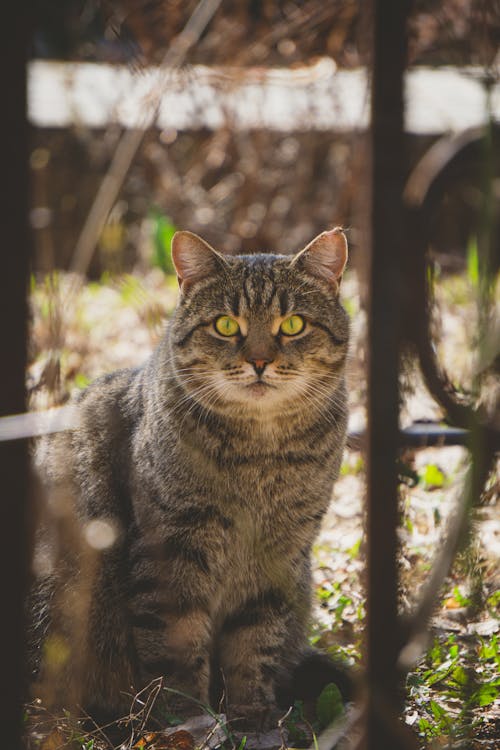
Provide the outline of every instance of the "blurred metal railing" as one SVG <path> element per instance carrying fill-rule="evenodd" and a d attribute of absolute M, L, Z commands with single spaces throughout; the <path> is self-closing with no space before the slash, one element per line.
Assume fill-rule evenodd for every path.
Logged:
<path fill-rule="evenodd" d="M 403 76 L 406 64 L 406 28 L 409 6 L 408 2 L 388 3 L 383 0 L 372 0 L 370 24 L 372 47 L 371 127 L 369 137 L 368 201 L 367 205 L 368 321 L 367 342 L 368 364 L 367 376 L 368 386 L 366 455 L 367 459 L 366 516 L 367 540 L 367 591 L 366 670 L 363 700 L 363 730 L 360 744 L 366 750 L 397 750 L 416 746 L 414 737 L 398 719 L 401 712 L 402 693 L 397 663 L 403 640 L 402 626 L 398 613 L 397 535 L 398 517 L 398 488 L 397 461 L 399 453 L 399 365 L 404 323 L 404 291 L 407 285 L 401 251 L 405 243 L 403 192 L 407 163 L 404 140 Z"/>
<path fill-rule="evenodd" d="M 0 94 L 2 98 L 2 110 L 0 118 L 0 143 L 3 187 L 0 208 L 2 239 L 2 266 L 0 276 L 0 352 L 1 362 L 0 415 L 25 411 L 25 395 L 24 386 L 27 345 L 27 288 L 30 240 L 28 232 L 28 173 L 27 162 L 28 132 L 26 118 L 26 57 L 28 46 L 28 12 L 22 4 L 8 3 L 2 12 L 2 57 L 0 67 Z M 0 733 L 5 745 L 16 750 L 21 746 L 22 715 L 22 701 L 25 696 L 24 674 L 24 610 L 30 541 L 28 495 L 28 448 L 26 442 L 5 442 L 0 444 L 0 471 L 1 489 L 0 512 L 0 591 L 2 606 L 0 621 L 0 659 L 2 678 L 0 709 Z"/>

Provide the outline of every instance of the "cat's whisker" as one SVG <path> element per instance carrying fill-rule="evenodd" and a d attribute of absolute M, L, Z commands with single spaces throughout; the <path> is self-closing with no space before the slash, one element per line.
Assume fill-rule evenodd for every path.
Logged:
<path fill-rule="evenodd" d="M 201 386 L 198 390 L 193 393 L 187 393 L 172 406 L 170 413 L 172 419 L 176 418 L 178 413 L 183 411 L 186 407 L 186 404 L 191 404 L 190 409 L 195 407 L 198 402 L 196 398 L 196 394 L 201 395 Z M 203 387 L 208 388 L 210 384 L 207 384 Z M 189 408 L 185 415 L 186 416 L 189 411 Z"/>
<path fill-rule="evenodd" d="M 213 386 L 212 382 L 207 382 L 188 392 L 183 396 L 183 398 L 176 402 L 174 407 L 174 411 L 180 407 L 183 407 L 186 403 L 191 401 L 198 404 L 198 397 L 202 395 L 206 391 L 210 390 Z"/>
<path fill-rule="evenodd" d="M 205 395 L 205 404 L 200 404 L 200 413 L 198 417 L 197 426 L 198 430 L 203 422 L 206 422 L 211 414 L 211 409 L 217 402 L 221 397 L 218 387 L 214 385 L 211 391 L 207 392 Z"/>
<path fill-rule="evenodd" d="M 316 399 L 318 403 L 324 407 L 326 403 L 334 407 L 339 414 L 347 413 L 347 409 L 341 399 L 337 399 L 326 393 L 320 393 L 317 389 L 314 389 L 305 395 L 310 398 Z"/>
<path fill-rule="evenodd" d="M 186 421 L 191 415 L 195 408 L 200 408 L 202 411 L 204 408 L 203 404 L 198 399 L 198 397 L 203 396 L 209 398 L 214 389 L 213 384 L 206 384 L 206 385 L 198 389 L 194 394 L 190 394 L 190 398 L 188 399 L 192 401 L 191 406 L 187 409 L 185 414 L 179 425 L 178 432 L 180 439 L 182 432 L 183 428 Z"/>
<path fill-rule="evenodd" d="M 161 383 L 171 381 L 177 381 L 181 385 L 185 385 L 195 381 L 196 380 L 201 378 L 208 377 L 213 375 L 213 370 L 207 370 L 191 371 L 189 376 L 182 374 L 179 377 L 177 374 L 173 373 L 169 375 L 166 375 L 158 379 L 158 382 Z"/>
<path fill-rule="evenodd" d="M 342 396 L 338 396 L 335 392 L 323 385 L 316 382 L 307 382 L 302 392 L 303 396 L 309 400 L 309 403 L 314 402 L 315 404 L 324 408 L 325 404 L 329 403 L 338 408 L 345 409 L 345 405 Z"/>
<path fill-rule="evenodd" d="M 205 423 L 210 415 L 210 410 L 213 406 L 220 398 L 221 396 L 218 389 L 214 389 L 212 395 L 208 394 L 206 407 L 202 407 L 198 420 L 197 427 L 199 430 L 202 418 Z"/>

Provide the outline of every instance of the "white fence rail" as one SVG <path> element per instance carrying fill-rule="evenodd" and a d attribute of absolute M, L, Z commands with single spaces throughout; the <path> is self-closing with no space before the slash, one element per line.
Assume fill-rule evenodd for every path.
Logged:
<path fill-rule="evenodd" d="M 313 66 L 296 69 L 251 69 L 246 71 L 198 66 L 169 70 L 151 67 L 135 72 L 125 66 L 103 64 L 32 61 L 29 66 L 28 111 L 30 121 L 37 127 L 67 127 L 73 125 L 103 128 L 114 122 L 126 127 L 149 128 L 155 117 L 155 104 L 161 100 L 155 124 L 161 129 L 215 129 L 227 125 L 235 129 L 268 128 L 282 131 L 303 130 L 326 130 L 339 132 L 366 129 L 369 123 L 369 84 L 366 69 L 338 70 L 330 58 L 322 58 Z M 488 92 L 482 80 L 483 69 L 470 68 L 416 68 L 408 71 L 405 78 L 406 98 L 405 130 L 415 134 L 433 134 L 461 130 L 485 123 L 488 115 Z M 500 84 L 496 83 L 490 90 L 492 115 L 500 121 Z"/>

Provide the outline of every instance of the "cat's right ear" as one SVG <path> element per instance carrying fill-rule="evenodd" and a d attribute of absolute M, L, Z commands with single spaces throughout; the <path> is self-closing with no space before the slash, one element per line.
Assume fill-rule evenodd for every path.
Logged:
<path fill-rule="evenodd" d="M 315 238 L 301 251 L 293 258 L 292 265 L 297 265 L 310 274 L 338 289 L 348 257 L 348 249 L 347 240 L 342 228 L 337 227 L 332 230 L 323 232 Z"/>
<path fill-rule="evenodd" d="M 174 234 L 171 247 L 172 253 L 172 258 L 181 290 L 185 291 L 194 283 L 215 274 L 224 262 L 224 258 L 201 238 L 195 234 L 188 231 L 179 231 Z"/>

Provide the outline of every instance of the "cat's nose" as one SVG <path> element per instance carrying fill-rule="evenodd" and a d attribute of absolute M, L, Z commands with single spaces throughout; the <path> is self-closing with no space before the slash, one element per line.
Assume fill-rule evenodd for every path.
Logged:
<path fill-rule="evenodd" d="M 252 365 L 255 371 L 258 376 L 262 375 L 266 367 L 273 360 L 270 358 L 249 358 L 248 360 Z"/>

